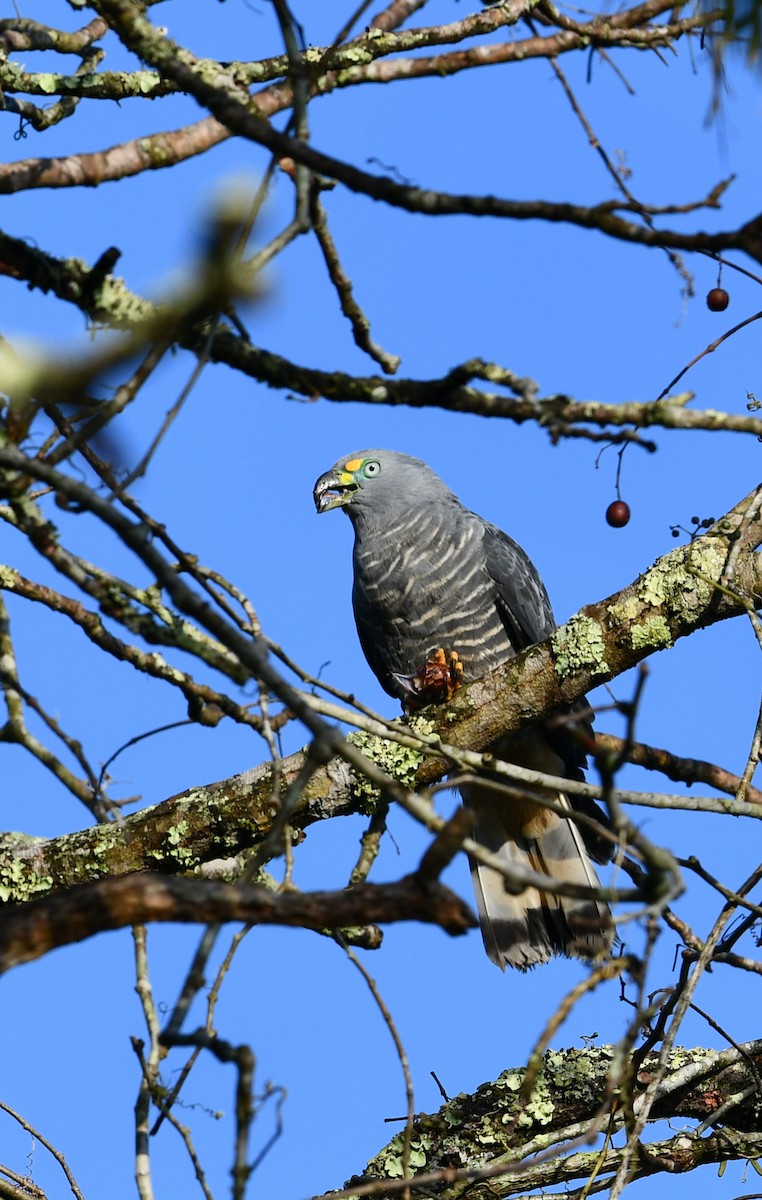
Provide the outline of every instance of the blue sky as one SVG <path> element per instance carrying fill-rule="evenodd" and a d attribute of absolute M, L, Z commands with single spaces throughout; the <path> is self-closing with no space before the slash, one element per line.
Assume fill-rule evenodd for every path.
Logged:
<path fill-rule="evenodd" d="M 268 633 L 303 666 L 392 716 L 395 704 L 381 693 L 359 651 L 351 614 L 351 528 L 341 513 L 316 520 L 311 499 L 313 480 L 345 452 L 377 444 L 426 458 L 468 505 L 520 540 L 542 572 L 559 620 L 625 585 L 673 545 L 669 526 L 725 512 L 758 482 L 759 443 L 747 436 L 659 433 L 655 456 L 632 447 L 625 456 L 622 489 L 633 515 L 625 530 L 610 530 L 603 515 L 615 492 L 616 454 L 579 440 L 553 446 L 536 428 L 447 413 L 293 399 L 218 367 L 206 369 L 135 495 L 182 544 L 248 592 Z M 403 358 L 400 375 L 435 378 L 473 355 L 498 362 L 554 391 L 610 402 L 653 399 L 696 353 L 731 325 L 761 308 L 757 283 L 725 271 L 732 306 L 722 316 L 708 312 L 702 299 L 717 277 L 714 263 L 692 257 L 697 296 L 686 302 L 666 256 L 560 226 L 408 216 L 336 187 L 324 200 L 335 239 L 378 342 Z M 283 1135 L 256 1174 L 251 1191 L 295 1200 L 340 1184 L 398 1129 L 383 1122 L 405 1112 L 401 1074 L 389 1037 L 359 975 L 332 943 L 304 932 L 260 929 L 248 935 L 219 1004 L 217 1025 L 223 1037 L 253 1045 L 260 1092 L 268 1081 L 287 1090 Z M 546 63 L 538 62 L 389 87 L 347 89 L 310 106 L 314 145 L 362 166 L 377 158 L 414 182 L 446 190 L 590 202 L 610 198 L 613 188 Z M 7 1041 L 0 1097 L 63 1150 L 86 1195 L 133 1196 L 131 1112 L 139 1076 L 129 1037 L 144 1035 L 133 985 L 130 937 L 124 932 L 57 953 L 3 980 Z M 760 86 L 738 58 L 728 62 L 731 87 L 717 119 L 708 120 L 712 83 L 709 57 L 682 45 L 677 56 L 614 55 L 637 94 L 629 95 L 610 67 L 567 56 L 562 65 L 609 155 L 625 151 L 632 191 L 650 204 L 694 201 L 735 171 L 722 211 L 667 220 L 682 228 L 729 229 L 757 215 L 760 191 Z M 419 1111 L 440 1103 L 430 1070 L 453 1095 L 524 1061 L 548 1014 L 585 968 L 560 961 L 528 976 L 502 975 L 483 956 L 478 933 L 454 942 L 433 929 L 390 928 L 380 953 L 365 956 L 411 1056 Z M 123 251 L 118 270 L 136 292 L 159 295 L 196 255 L 210 207 L 235 176 L 254 187 L 268 160 L 260 148 L 232 140 L 193 162 L 94 190 L 38 191 L 3 198 L 3 229 L 52 253 L 94 260 L 112 242 Z M 759 675 L 751 626 L 741 621 L 708 630 L 653 660 L 638 731 L 646 741 L 742 770 L 756 719 Z M 23 681 L 100 763 L 128 738 L 185 715 L 180 701 L 119 664 L 102 664 L 74 630 L 9 598 Z M 371 374 L 377 370 L 354 346 L 313 242 L 304 237 L 271 264 L 264 300 L 241 311 L 255 343 L 310 366 Z M 224 721 L 215 731 L 191 726 L 142 742 L 114 764 L 115 797 L 140 793 L 145 804 L 245 769 L 267 756 L 258 739 Z M 84 107 L 54 130 L 15 141 L 16 119 L 5 116 L 5 159 L 91 150 L 199 118 L 195 105 L 169 100 Z M 174 37 L 198 53 L 248 60 L 279 49 L 268 3 L 208 0 L 152 10 Z M 752 831 L 737 820 L 643 811 L 636 815 L 650 837 L 701 861 L 733 887 L 756 865 Z M 5 746 L 5 827 L 47 837 L 84 826 L 89 816 L 19 749 Z M 230 1153 L 231 1071 L 203 1062 L 185 1089 L 186 1114 L 217 1195 L 226 1194 Z M 681 385 L 696 391 L 695 405 L 743 412 L 748 391 L 762 395 L 756 325 L 696 365 Z M 80 313 L 2 278 L 3 335 L 70 349 L 88 344 Z M 313 827 L 295 862 L 298 886 L 341 886 L 354 862 L 360 819 Z M 123 420 L 123 457 L 136 462 L 194 367 L 188 355 L 177 354 Z M 197 930 L 151 929 L 149 940 L 156 997 L 171 1006 L 184 975 Z M 579 1045 L 584 1034 L 616 1040 L 631 1015 L 613 985 L 577 1008 L 554 1044 Z M 0 1113 L 0 1161 L 31 1174 L 53 1197 L 66 1194 L 61 1172 L 16 1124 Z M 720 968 L 704 979 L 697 1000 L 738 1040 L 754 1035 L 753 1003 L 738 1003 L 738 981 Z M 376 878 L 389 879 L 416 863 L 424 842 L 406 815 L 394 812 Z M 157 1196 L 196 1187 L 176 1136 L 165 1127 L 153 1151 Z M 132 564 L 87 518 L 56 512 L 64 536 L 89 555 L 127 572 Z M 310 44 L 335 35 L 351 5 L 294 1 Z M 265 242 L 290 218 L 291 184 L 280 178 L 264 212 L 259 238 Z M 51 578 L 31 552 L 2 525 L 0 558 L 45 581 Z M 693 885 L 678 910 L 704 934 L 718 907 L 707 891 Z M 674 941 L 665 933 L 655 961 L 653 989 L 673 983 Z M 39 0 L 33 17 L 72 29 L 77 23 L 65 2 Z M 456 20 L 469 10 L 465 1 L 431 0 L 423 20 Z M 694 1015 L 680 1037 L 689 1044 L 724 1044 Z M 712 1172 L 669 1183 L 673 1197 L 713 1186 Z M 466 897 L 470 892 L 465 863 L 456 863 L 447 878 Z M 273 1129 L 271 1101 L 255 1130 L 260 1145 Z M 729 1167 L 725 1187 L 742 1192 L 742 1167 Z M 622 773 L 625 786 L 649 786 L 635 770 Z M 29 68 L 51 69 L 45 56 L 27 55 Z M 289 729 L 285 749 L 298 748 L 304 735 Z M 613 691 L 627 698 L 634 683 L 620 679 Z M 643 943 L 637 925 L 626 936 L 635 950 Z M 617 718 L 603 714 L 599 726 L 618 731 Z M 128 61 L 115 46 L 108 64 Z M 635 1185 L 644 1197 L 660 1184 Z"/>

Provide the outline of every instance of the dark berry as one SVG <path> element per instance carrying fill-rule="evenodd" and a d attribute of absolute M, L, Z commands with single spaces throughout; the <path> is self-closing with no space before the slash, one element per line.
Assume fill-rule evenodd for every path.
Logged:
<path fill-rule="evenodd" d="M 608 507 L 605 515 L 607 523 L 611 526 L 617 528 L 623 527 L 630 521 L 630 509 L 628 504 L 621 500 L 615 500 Z"/>
<path fill-rule="evenodd" d="M 707 308 L 714 312 L 721 312 L 728 308 L 729 300 L 729 294 L 724 288 L 716 287 L 708 292 L 706 299 Z"/>

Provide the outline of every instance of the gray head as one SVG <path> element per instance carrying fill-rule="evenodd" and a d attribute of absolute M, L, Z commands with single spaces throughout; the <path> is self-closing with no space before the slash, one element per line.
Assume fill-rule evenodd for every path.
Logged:
<path fill-rule="evenodd" d="M 432 470 L 422 461 L 399 452 L 379 449 L 369 449 L 356 452 L 339 459 L 335 465 L 317 480 L 313 494 L 318 514 L 342 506 L 352 519 L 375 512 L 391 515 L 394 509 L 408 509 L 418 503 L 446 497 L 454 499 L 453 494 Z"/>

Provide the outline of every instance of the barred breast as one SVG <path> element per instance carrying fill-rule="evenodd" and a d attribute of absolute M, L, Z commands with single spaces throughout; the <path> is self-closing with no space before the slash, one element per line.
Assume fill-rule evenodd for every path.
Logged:
<path fill-rule="evenodd" d="M 355 528 L 353 607 L 362 647 L 370 665 L 389 694 L 401 697 L 404 693 L 392 673 L 410 674 L 420 668 L 430 653 L 439 647 L 457 652 L 463 664 L 466 681 L 481 677 L 510 658 L 515 653 L 498 610 L 495 584 L 488 571 L 483 545 L 484 525 L 464 508 L 450 508 L 444 521 L 439 503 L 410 508 L 391 525 L 370 527 L 360 521 Z"/>

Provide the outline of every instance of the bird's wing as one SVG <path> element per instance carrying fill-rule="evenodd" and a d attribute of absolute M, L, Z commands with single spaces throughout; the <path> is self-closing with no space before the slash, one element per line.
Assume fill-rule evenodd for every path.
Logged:
<path fill-rule="evenodd" d="M 520 546 L 494 525 L 484 522 L 483 546 L 489 573 L 497 587 L 497 605 L 512 645 L 517 652 L 550 636 L 555 627 L 551 606 L 545 588 L 535 567 Z"/>
<path fill-rule="evenodd" d="M 522 549 L 497 527 L 485 523 L 484 546 L 489 572 L 497 587 L 498 607 L 512 644 L 517 651 L 549 637 L 556 627 L 547 593 L 536 569 Z M 550 748 L 563 760 L 566 777 L 580 779 L 587 761 L 578 736 L 579 730 L 592 738 L 592 708 L 583 696 L 571 706 L 556 715 L 561 717 L 565 714 L 573 717 L 573 724 L 557 723 L 545 727 L 543 734 Z M 611 856 L 611 845 L 585 829 L 583 836 L 595 861 L 606 862 Z M 598 806 L 591 800 L 576 798 L 572 806 L 606 825 L 606 819 Z"/>

